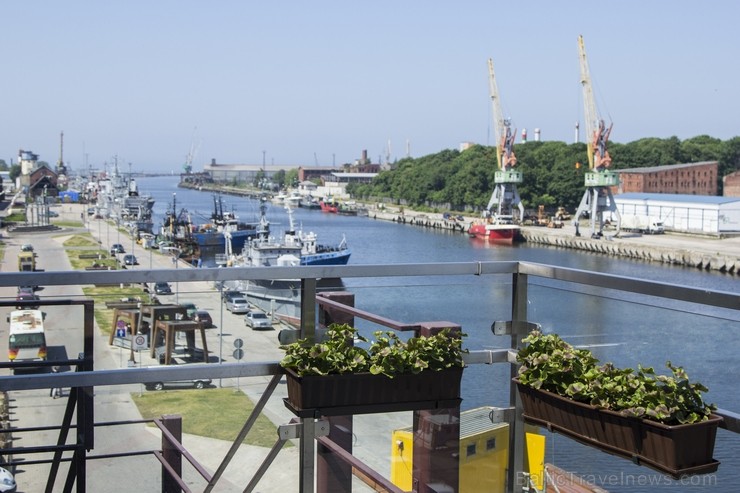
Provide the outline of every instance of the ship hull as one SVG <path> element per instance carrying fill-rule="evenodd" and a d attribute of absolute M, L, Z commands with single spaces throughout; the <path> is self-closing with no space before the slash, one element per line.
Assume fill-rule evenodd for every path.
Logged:
<path fill-rule="evenodd" d="M 500 225 L 472 224 L 468 231 L 469 236 L 493 243 L 507 244 L 511 244 L 519 240 L 520 235 L 519 232 L 520 230 L 518 226 L 514 225 Z"/>
<path fill-rule="evenodd" d="M 193 233 L 193 237 L 201 248 L 217 249 L 224 250 L 226 242 L 223 232 L 197 232 Z M 245 230 L 241 231 L 235 231 L 230 233 L 231 237 L 231 249 L 235 252 L 240 252 L 249 239 L 256 237 L 256 230 Z"/>

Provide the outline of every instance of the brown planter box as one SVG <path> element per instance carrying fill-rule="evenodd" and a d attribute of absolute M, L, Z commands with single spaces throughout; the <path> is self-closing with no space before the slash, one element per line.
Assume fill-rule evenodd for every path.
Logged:
<path fill-rule="evenodd" d="M 611 454 L 628 458 L 638 464 L 650 467 L 677 479 L 685 476 L 715 472 L 720 463 L 712 458 L 717 428 L 722 420 L 721 416 L 711 415 L 709 420 L 699 423 L 670 426 L 650 420 L 627 417 L 613 411 L 602 409 L 545 391 L 526 386 L 515 379 L 523 405 L 523 417 L 527 422 L 547 427 L 548 430 L 563 434 L 583 443 Z"/>
<path fill-rule="evenodd" d="M 386 376 L 367 373 L 318 376 L 320 375 L 299 376 L 290 369 L 284 369 L 287 377 L 288 398 L 285 405 L 299 416 L 340 415 L 376 413 L 423 409 L 432 409 L 458 406 L 460 401 L 460 391 L 463 367 L 440 371 L 424 371 L 418 374 L 400 374 L 391 379 Z"/>

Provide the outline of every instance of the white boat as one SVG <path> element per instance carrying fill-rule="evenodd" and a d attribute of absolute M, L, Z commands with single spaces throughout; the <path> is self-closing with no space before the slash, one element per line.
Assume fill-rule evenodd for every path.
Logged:
<path fill-rule="evenodd" d="M 317 265 L 342 265 L 347 263 L 351 254 L 345 239 L 338 245 L 334 247 L 318 244 L 316 233 L 310 232 L 305 234 L 301 231 L 296 231 L 291 207 L 285 206 L 289 216 L 290 227 L 280 240 L 270 235 L 270 224 L 266 217 L 266 203 L 264 199 L 260 205 L 261 215 L 256 237 L 249 240 L 240 254 L 229 258 L 218 256 L 216 260 L 217 265 L 232 267 L 255 267 Z M 234 289 L 245 292 L 248 300 L 267 313 L 280 316 L 293 321 L 300 318 L 301 284 L 300 279 L 279 279 L 281 280 L 227 281 L 223 286 L 228 289 Z M 323 287 L 330 286 L 334 289 L 341 288 L 341 280 L 325 280 L 318 285 Z"/>

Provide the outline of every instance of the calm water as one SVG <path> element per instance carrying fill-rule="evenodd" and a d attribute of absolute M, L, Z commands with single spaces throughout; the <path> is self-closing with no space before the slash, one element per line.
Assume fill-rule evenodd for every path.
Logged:
<path fill-rule="evenodd" d="M 662 370 L 667 360 L 686 368 L 691 378 L 709 386 L 708 400 L 725 409 L 740 412 L 740 398 L 734 378 L 740 371 L 736 350 L 740 345 L 740 321 L 721 318 L 722 312 L 709 310 L 698 316 L 688 304 L 654 305 L 655 301 L 642 297 L 617 295 L 613 292 L 569 286 L 567 290 L 554 283 L 533 280 L 529 291 L 528 320 L 541 324 L 545 330 L 556 332 L 572 343 L 593 345 L 597 358 L 633 368 L 639 363 Z M 737 293 L 740 284 L 738 277 L 681 267 L 627 260 L 581 252 L 539 246 L 491 247 L 475 242 L 463 234 L 434 231 L 383 221 L 297 209 L 293 215 L 303 230 L 317 232 L 320 243 L 338 244 L 344 234 L 352 250 L 351 264 L 458 262 L 498 260 L 524 260 Z M 356 294 L 356 307 L 404 322 L 444 320 L 460 324 L 468 335 L 466 345 L 471 348 L 503 347 L 509 342 L 491 335 L 491 322 L 510 318 L 510 276 L 444 278 L 444 285 L 436 278 L 345 280 L 346 287 Z M 687 479 L 685 483 L 669 480 L 653 471 L 580 445 L 558 435 L 548 435 L 547 461 L 579 474 L 610 491 L 700 491 L 735 492 L 740 485 L 740 436 L 719 429 L 714 458 L 722 462 L 717 474 Z M 483 405 L 508 406 L 508 367 L 504 365 L 474 365 L 466 370 L 463 383 L 463 410 Z M 175 194 L 179 209 L 184 206 L 199 220 L 206 221 L 212 210 L 212 194 L 177 188 L 177 177 L 139 179 L 140 189 L 155 196 L 155 226 L 159 225 Z M 228 210 L 233 208 L 244 221 L 258 218 L 257 201 L 224 195 Z M 273 206 L 267 211 L 275 234 L 286 227 L 289 219 L 281 206 Z M 367 335 L 380 328 L 358 321 L 357 325 Z"/>

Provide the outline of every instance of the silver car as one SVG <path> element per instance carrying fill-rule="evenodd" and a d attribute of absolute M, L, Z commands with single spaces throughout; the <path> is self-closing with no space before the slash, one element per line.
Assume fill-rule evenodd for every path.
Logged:
<path fill-rule="evenodd" d="M 274 328 L 273 327 L 270 319 L 264 312 L 257 310 L 251 310 L 244 316 L 245 325 L 254 329 L 270 330 Z"/>
<path fill-rule="evenodd" d="M 226 308 L 231 312 L 237 314 L 247 313 L 249 310 L 249 306 L 246 299 L 243 297 L 237 297 L 226 301 Z"/>

